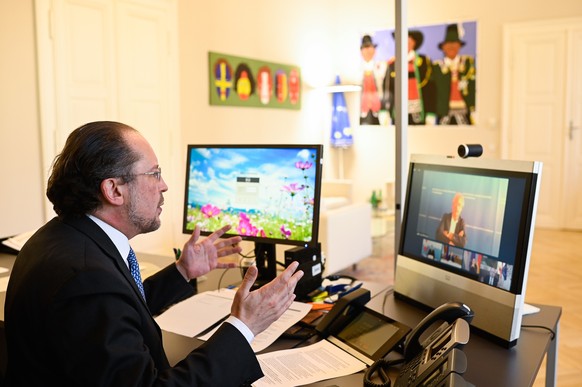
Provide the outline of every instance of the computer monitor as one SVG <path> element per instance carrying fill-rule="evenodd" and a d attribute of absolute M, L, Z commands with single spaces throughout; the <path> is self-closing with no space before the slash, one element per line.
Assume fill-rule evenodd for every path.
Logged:
<path fill-rule="evenodd" d="M 188 145 L 187 152 L 186 185 L 183 218 L 183 233 L 191 234 L 196 225 L 200 225 L 202 235 L 207 235 L 229 223 L 232 227 L 227 236 L 239 235 L 245 240 L 254 242 L 256 262 L 259 272 L 259 285 L 276 277 L 276 244 L 282 244 L 318 248 L 318 234 L 323 152 L 323 145 Z"/>
<path fill-rule="evenodd" d="M 535 218 L 542 166 L 541 162 L 532 162 L 475 158 L 464 159 L 414 154 L 411 158 L 395 275 L 395 295 L 434 308 L 448 301 L 460 301 L 473 308 L 475 315 L 472 326 L 509 348 L 515 344 L 519 336 L 535 222 Z"/>

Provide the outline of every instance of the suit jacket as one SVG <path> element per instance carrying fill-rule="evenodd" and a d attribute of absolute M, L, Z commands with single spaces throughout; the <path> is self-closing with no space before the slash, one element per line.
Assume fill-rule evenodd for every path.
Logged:
<path fill-rule="evenodd" d="M 63 219 L 59 217 L 51 220 L 34 235 L 19 253 L 12 271 L 6 297 L 5 312 L 5 328 L 7 337 L 8 357 L 7 381 L 9 386 L 33 386 L 50 385 L 73 386 L 232 386 L 247 384 L 263 376 L 257 359 L 243 335 L 232 325 L 226 324 L 208 341 L 192 352 L 174 367 L 170 367 L 163 348 L 161 331 L 152 316 L 193 293 L 193 288 L 183 279 L 173 263 L 143 282 L 148 306 L 143 299 L 126 265 L 112 241 L 93 221 L 86 217 L 79 219 Z"/>
<path fill-rule="evenodd" d="M 438 227 L 436 233 L 436 239 L 446 244 L 450 243 L 448 239 L 444 234 L 445 229 L 448 231 L 451 225 L 452 213 L 444 214 Z M 454 246 L 460 247 L 464 247 L 466 243 L 466 232 L 462 237 L 458 235 L 460 232 L 465 230 L 465 225 L 463 217 L 459 217 L 456 225 L 454 234 L 453 241 Z"/>
<path fill-rule="evenodd" d="M 414 123 L 409 116 L 409 124 L 420 125 L 424 125 L 425 121 L 425 117 L 428 100 L 431 94 L 428 89 L 431 85 L 429 82 L 432 70 L 431 60 L 428 56 L 421 54 L 415 52 L 413 63 L 414 71 L 408 73 L 409 82 L 414 79 L 418 88 L 421 105 L 420 121 Z M 384 77 L 383 93 L 384 93 L 383 101 L 384 107 L 390 114 L 392 121 L 395 122 L 395 98 L 396 68 L 395 58 L 391 58 L 388 62 L 386 73 Z"/>
<path fill-rule="evenodd" d="M 428 113 L 434 113 L 439 120 L 443 117 L 447 116 L 449 112 L 449 99 L 451 91 L 451 84 L 452 76 L 451 71 L 442 59 L 433 62 L 433 68 L 430 83 L 433 84 L 431 97 L 431 101 L 427 107 Z M 462 85 L 461 92 L 462 97 L 467 107 L 467 115 L 475 110 L 476 90 L 476 84 L 474 60 L 471 56 L 465 55 L 461 55 L 458 73 L 458 78 Z"/>

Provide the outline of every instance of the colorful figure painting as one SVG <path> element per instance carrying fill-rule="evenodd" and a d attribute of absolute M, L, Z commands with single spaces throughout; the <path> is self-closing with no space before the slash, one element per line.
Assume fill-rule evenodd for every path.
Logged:
<path fill-rule="evenodd" d="M 299 110 L 301 105 L 301 82 L 300 71 L 297 66 L 278 64 L 211 52 L 209 52 L 209 101 L 211 105 L 264 107 L 292 109 Z"/>
<path fill-rule="evenodd" d="M 474 125 L 476 118 L 476 22 L 458 23 L 409 28 L 407 44 L 408 60 L 408 115 L 407 120 L 409 125 Z M 362 37 L 361 50 L 365 69 L 373 69 L 377 97 L 380 101 L 380 109 L 369 93 L 370 80 L 366 78 L 366 70 L 362 82 L 362 101 L 361 120 L 371 115 L 377 117 L 378 122 L 370 121 L 371 124 L 394 124 L 395 118 L 395 43 L 393 30 L 384 30 Z M 366 61 L 363 50 L 366 44 L 371 44 L 374 48 L 373 56 Z M 369 105 L 368 111 L 364 110 Z"/>

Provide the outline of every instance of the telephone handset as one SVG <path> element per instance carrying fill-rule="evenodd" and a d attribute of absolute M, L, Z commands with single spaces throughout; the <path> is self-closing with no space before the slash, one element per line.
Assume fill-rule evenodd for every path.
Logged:
<path fill-rule="evenodd" d="M 396 387 L 409 386 L 463 386 L 468 384 L 458 383 L 465 380 L 461 377 L 457 378 L 454 374 L 462 375 L 466 368 L 466 359 L 463 352 L 454 347 L 468 343 L 470 332 L 469 324 L 475 313 L 467 306 L 458 302 L 451 302 L 440 306 L 433 311 L 418 324 L 407 337 L 403 345 L 404 360 L 388 361 L 382 359 L 367 370 L 364 379 L 364 385 L 376 387 L 383 386 L 390 386 L 390 381 L 383 377 L 384 384 L 379 384 L 372 382 L 373 374 L 377 372 L 381 377 L 381 368 L 405 362 L 401 369 L 395 383 Z M 437 322 L 442 320 L 446 321 L 425 339 L 421 341 L 421 337 L 426 336 L 430 327 Z"/>
<path fill-rule="evenodd" d="M 466 358 L 463 352 L 454 347 L 468 343 L 470 332 L 469 325 L 466 320 L 459 318 L 452 324 L 448 324 L 441 330 L 440 328 L 423 343 L 422 351 L 404 365 L 401 369 L 394 387 L 411 386 L 422 386 L 433 385 L 432 382 L 438 382 L 452 372 L 462 375 L 466 369 Z"/>
<path fill-rule="evenodd" d="M 437 307 L 418 324 L 407 337 L 404 343 L 404 356 L 406 361 L 409 361 L 420 353 L 427 344 L 434 340 L 434 338 L 443 332 L 451 324 L 458 319 L 462 319 L 469 323 L 471 322 L 474 316 L 474 312 L 465 304 L 458 302 L 449 302 Z M 446 321 L 434 333 L 421 343 L 420 338 L 426 331 L 430 327 L 437 321 Z"/>
<path fill-rule="evenodd" d="M 338 299 L 333 307 L 322 319 L 315 328 L 318 333 L 324 338 L 336 332 L 348 322 L 357 308 L 353 308 L 356 306 L 364 306 L 371 298 L 370 291 L 364 288 L 360 288 Z"/>

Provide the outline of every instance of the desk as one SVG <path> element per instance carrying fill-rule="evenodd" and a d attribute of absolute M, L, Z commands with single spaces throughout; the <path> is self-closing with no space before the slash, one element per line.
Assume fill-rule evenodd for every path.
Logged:
<path fill-rule="evenodd" d="M 510 349 L 504 348 L 476 334 L 472 334 L 469 343 L 462 348 L 468 359 L 468 368 L 464 375 L 465 380 L 477 386 L 532 386 L 544 357 L 547 352 L 546 373 L 546 386 L 556 386 L 557 351 L 559 319 L 561 315 L 561 307 L 538 305 L 541 309 L 538 314 L 523 317 L 523 325 L 542 325 L 553 329 L 556 333 L 555 339 L 551 341 L 549 332 L 543 329 L 533 328 L 523 328 L 516 346 Z M 383 293 L 372 298 L 368 305 L 372 310 L 383 311 L 387 315 L 410 326 L 414 326 L 425 316 L 426 312 L 394 297 L 389 290 L 385 298 Z M 189 353 L 194 348 L 202 343 L 194 338 L 188 338 L 167 332 L 163 332 L 164 345 L 170 362 L 174 364 Z M 352 375 L 328 380 L 308 385 L 314 387 L 361 387 L 363 383 L 363 372 Z M 287 349 L 297 343 L 292 340 L 284 340 L 280 339 L 267 350 L 274 350 Z M 391 374 L 393 381 L 396 374 Z"/>
<path fill-rule="evenodd" d="M 468 381 L 478 386 L 531 386 L 534 382 L 545 355 L 547 352 L 546 375 L 546 386 L 556 386 L 556 376 L 559 321 L 561 315 L 561 307 L 541 305 L 535 305 L 541 308 L 539 313 L 523 317 L 522 325 L 538 325 L 548 327 L 556 333 L 554 340 L 550 340 L 550 334 L 546 329 L 532 328 L 522 328 L 517 344 L 512 349 L 507 349 L 491 342 L 483 337 L 473 333 L 468 344 L 463 349 L 468 359 L 468 368 L 463 377 Z M 384 300 L 379 297 L 371 300 L 369 307 L 380 311 L 396 320 L 413 327 L 427 314 L 408 303 L 395 298 L 390 291 Z"/>
<path fill-rule="evenodd" d="M 562 307 L 538 305 L 542 311 L 534 315 L 524 316 L 522 325 L 540 325 L 553 329 L 556 333 L 555 339 L 551 341 L 549 332 L 543 329 L 533 328 L 523 328 L 515 347 L 506 349 L 476 334 L 472 334 L 469 343 L 463 347 L 469 364 L 464 376 L 467 381 L 478 386 L 532 386 L 545 355 L 547 354 L 546 372 L 546 386 L 556 386 L 556 372 L 559 323 Z M 381 312 L 396 320 L 413 327 L 425 316 L 426 312 L 396 298 L 386 286 L 377 285 L 372 293 L 374 296 L 368 304 L 370 308 Z M 163 331 L 163 338 L 166 352 L 171 364 L 175 364 L 193 349 L 200 345 L 202 341 Z M 362 386 L 362 373 L 312 384 L 313 387 L 336 386 Z M 209 274 L 206 280 L 197 284 L 200 291 L 216 289 L 223 270 L 218 270 Z M 139 259 L 151 262 L 161 267 L 172 262 L 172 257 L 159 257 L 140 254 Z M 222 284 L 239 282 L 240 278 L 240 270 L 229 270 L 222 279 Z M 290 348 L 296 341 L 279 339 L 268 350 L 276 350 Z M 0 266 L 11 268 L 15 257 L 0 253 Z M 0 331 L 3 331 L 5 292 L 0 292 Z M 0 366 L 5 360 L 5 349 L 0 345 Z M 0 344 L 4 338 L 0 336 Z"/>
<path fill-rule="evenodd" d="M 508 349 L 496 344 L 477 334 L 472 333 L 469 343 L 463 349 L 468 359 L 468 368 L 464 375 L 465 380 L 477 386 L 531 386 L 534 382 L 545 355 L 547 354 L 546 369 L 546 386 L 556 386 L 556 378 L 558 338 L 561 307 L 541 305 L 537 305 L 541 309 L 537 314 L 524 316 L 522 325 L 540 325 L 553 329 L 557 336 L 552 341 L 548 330 L 536 328 L 523 328 L 515 347 Z M 413 327 L 425 316 L 426 312 L 408 303 L 394 297 L 391 290 L 382 290 L 375 295 L 367 305 L 370 308 L 383 313 L 396 320 Z M 163 331 L 166 352 L 171 363 L 174 364 L 185 356 L 200 343 L 199 339 L 189 338 Z M 362 386 L 363 373 L 332 379 L 309 385 L 313 387 L 335 387 Z M 270 347 L 269 351 L 289 348 L 297 342 L 280 339 Z"/>

